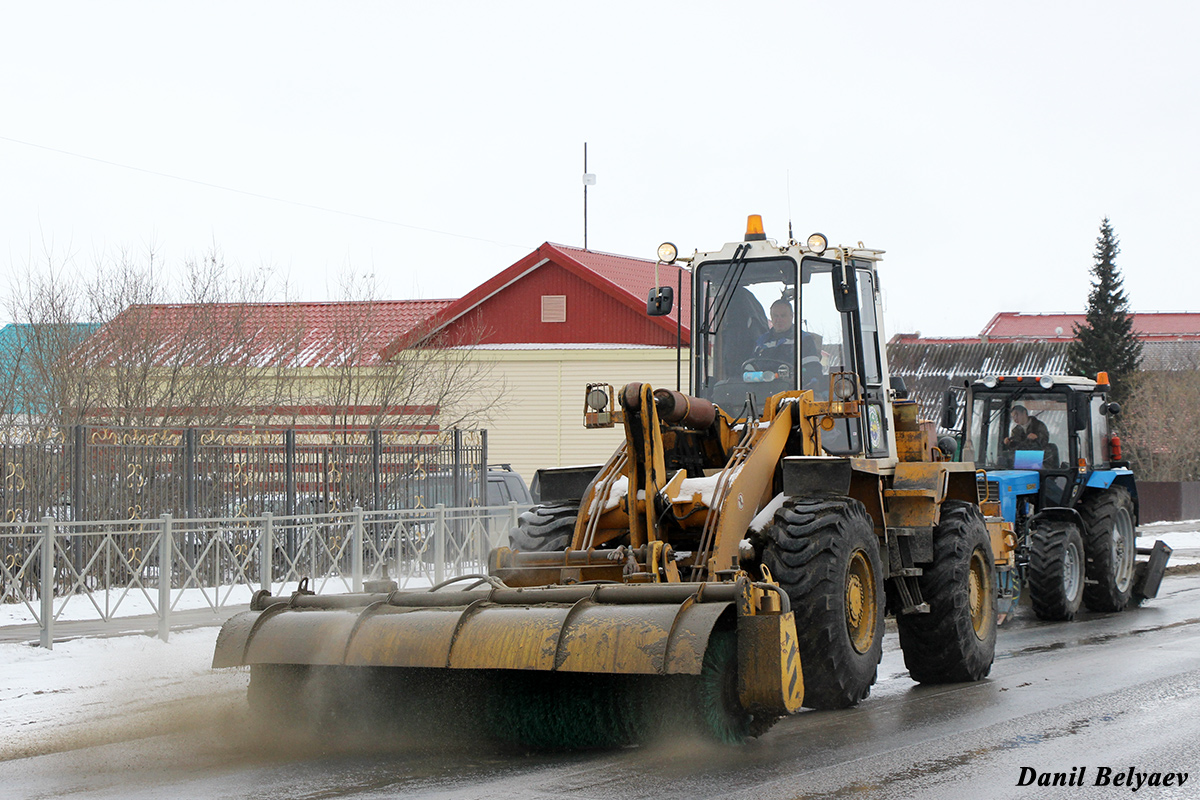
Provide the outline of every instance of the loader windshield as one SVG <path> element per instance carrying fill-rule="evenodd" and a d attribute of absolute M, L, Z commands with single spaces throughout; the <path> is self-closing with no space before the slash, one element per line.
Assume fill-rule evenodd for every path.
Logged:
<path fill-rule="evenodd" d="M 834 307 L 831 272 L 828 266 L 805 259 L 803 271 L 791 257 L 765 259 L 708 261 L 698 265 L 694 358 L 695 394 L 715 402 L 732 415 L 739 416 L 749 400 L 758 412 L 766 398 L 781 391 L 812 388 L 820 399 L 827 399 L 829 371 L 848 363 L 843 353 L 843 317 Z"/>

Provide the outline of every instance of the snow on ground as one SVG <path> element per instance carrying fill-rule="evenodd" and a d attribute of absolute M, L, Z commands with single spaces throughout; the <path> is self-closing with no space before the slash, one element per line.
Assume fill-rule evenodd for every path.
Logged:
<path fill-rule="evenodd" d="M 215 723 L 242 713 L 249 676 L 246 669 L 211 670 L 210 666 L 218 630 L 217 626 L 172 634 L 169 643 L 142 635 L 60 642 L 51 651 L 22 644 L 0 644 L 0 761 L 177 731 Z"/>
<path fill-rule="evenodd" d="M 1156 540 L 1161 538 L 1173 551 L 1167 567 L 1200 564 L 1200 521 L 1190 521 L 1188 530 L 1175 530 L 1174 526 L 1181 526 L 1181 523 L 1152 524 L 1139 527 L 1137 544 L 1139 548 L 1151 548 Z"/>

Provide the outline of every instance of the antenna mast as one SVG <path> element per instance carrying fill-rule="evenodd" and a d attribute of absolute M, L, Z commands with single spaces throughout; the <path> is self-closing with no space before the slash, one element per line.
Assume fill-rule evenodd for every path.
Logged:
<path fill-rule="evenodd" d="M 588 250 L 587 225 L 587 186 L 596 184 L 596 175 L 587 172 L 587 143 L 585 142 L 583 148 L 583 199 L 584 249 Z"/>

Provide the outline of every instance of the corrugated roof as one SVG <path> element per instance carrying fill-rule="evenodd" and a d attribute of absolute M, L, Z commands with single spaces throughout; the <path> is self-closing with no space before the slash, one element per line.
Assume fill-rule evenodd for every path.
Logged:
<path fill-rule="evenodd" d="M 570 256 L 581 266 L 628 295 L 636 306 L 644 312 L 649 292 L 655 285 L 655 261 L 634 258 L 561 245 L 551 245 L 558 250 Z M 679 277 L 681 269 L 675 266 L 658 265 L 658 283 L 679 290 Z M 676 298 L 677 307 L 686 310 L 691 309 L 691 290 L 690 273 L 683 269 L 681 296 Z M 685 312 L 682 323 L 686 343 L 690 338 L 690 314 Z M 673 330 L 676 324 L 672 321 L 668 326 Z"/>
<path fill-rule="evenodd" d="M 903 378 L 910 397 L 918 401 L 925 419 L 937 419 L 944 392 L 950 386 L 990 375 L 1067 375 L 1067 352 L 1070 340 L 1009 342 L 983 341 L 976 339 L 926 339 L 894 337 L 887 347 L 890 375 Z M 1200 369 L 1200 341 L 1151 341 L 1144 342 L 1141 369 L 1145 371 L 1182 371 Z"/>
<path fill-rule="evenodd" d="M 917 400 L 924 418 L 938 420 L 944 391 L 951 386 L 989 375 L 1039 375 L 1065 373 L 1067 341 L 1041 342 L 983 342 L 977 339 L 926 341 L 893 339 L 887 346 L 890 374 L 902 378 L 911 399 Z"/>
<path fill-rule="evenodd" d="M 1060 339 L 1069 340 L 1074 337 L 1074 326 L 1086 324 L 1086 314 L 999 312 L 985 326 L 980 335 L 993 341 L 1008 340 L 1049 340 Z M 1165 340 L 1200 340 L 1200 312 L 1137 312 L 1132 314 L 1133 328 L 1144 341 Z"/>
<path fill-rule="evenodd" d="M 391 341 L 415 335 L 433 315 L 450 305 L 452 300 L 390 301 L 133 305 L 126 309 L 85 343 L 93 358 L 109 362 L 113 352 L 130 350 L 129 341 L 138 342 L 137 347 L 154 347 L 154 363 L 167 364 L 211 359 L 216 347 L 224 360 L 263 366 L 280 365 L 291 367 L 329 367 L 351 362 L 358 367 L 381 363 L 380 351 Z"/>

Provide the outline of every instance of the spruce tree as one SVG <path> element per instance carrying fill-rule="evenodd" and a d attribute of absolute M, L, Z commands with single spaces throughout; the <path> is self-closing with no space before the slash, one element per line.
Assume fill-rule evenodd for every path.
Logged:
<path fill-rule="evenodd" d="M 1107 216 L 1102 222 L 1094 256 L 1092 289 L 1089 294 L 1085 325 L 1074 325 L 1074 339 L 1069 345 L 1067 359 L 1069 373 L 1094 378 L 1099 371 L 1107 371 L 1112 387 L 1111 398 L 1121 402 L 1128 396 L 1130 384 L 1142 358 L 1142 343 L 1133 330 L 1127 297 L 1123 290 L 1123 281 L 1115 262 L 1119 249 L 1118 240 Z"/>

